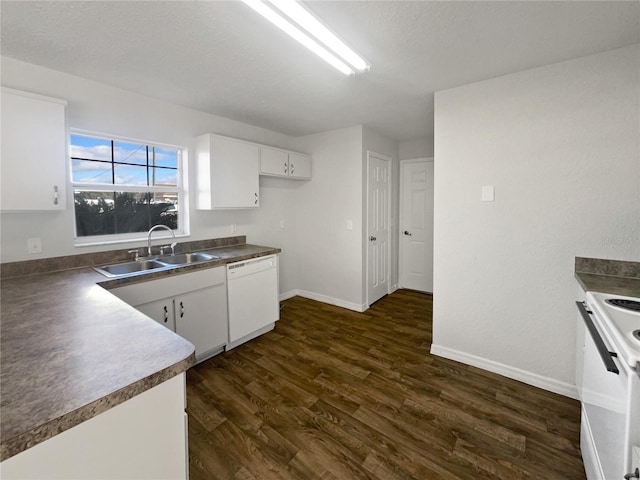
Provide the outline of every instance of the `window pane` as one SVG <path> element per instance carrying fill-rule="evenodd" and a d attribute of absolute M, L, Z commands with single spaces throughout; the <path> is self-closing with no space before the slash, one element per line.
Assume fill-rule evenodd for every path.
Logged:
<path fill-rule="evenodd" d="M 110 192 L 79 192 L 75 191 L 74 196 L 77 236 L 105 235 L 113 233 L 115 229 L 113 212 L 114 208 L 114 193 Z"/>
<path fill-rule="evenodd" d="M 80 237 L 126 233 L 147 232 L 153 225 L 160 224 L 166 225 L 174 230 L 178 228 L 178 214 L 177 193 L 173 192 L 159 193 L 137 192 L 90 192 L 74 191 L 77 234 Z"/>
<path fill-rule="evenodd" d="M 145 145 L 135 144 L 118 141 L 114 141 L 114 162 L 121 162 L 130 164 L 143 165 L 147 165 L 147 154 Z"/>
<path fill-rule="evenodd" d="M 151 168 L 150 171 L 151 178 L 150 179 L 150 184 L 154 186 L 163 186 L 167 187 L 169 186 L 173 187 L 177 186 L 177 170 L 172 169 L 160 168 Z"/>
<path fill-rule="evenodd" d="M 112 176 L 111 163 L 82 160 L 72 160 L 72 181 L 83 183 L 93 183 L 112 184 Z"/>
<path fill-rule="evenodd" d="M 121 165 L 118 164 L 114 165 L 115 175 L 115 185 L 140 185 L 147 186 L 147 166 Z"/>
<path fill-rule="evenodd" d="M 177 169 L 178 165 L 178 152 L 175 150 L 171 150 L 158 147 L 154 147 L 154 156 L 150 163 L 152 165 L 172 168 Z"/>
<path fill-rule="evenodd" d="M 111 141 L 107 139 L 98 138 L 72 134 L 70 137 L 70 149 L 72 158 L 90 159 L 101 160 L 111 162 Z"/>

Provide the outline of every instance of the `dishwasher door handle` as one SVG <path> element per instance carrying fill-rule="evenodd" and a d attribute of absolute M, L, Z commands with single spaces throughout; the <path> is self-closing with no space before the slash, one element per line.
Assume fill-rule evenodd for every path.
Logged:
<path fill-rule="evenodd" d="M 584 302 L 576 302 L 578 309 L 593 340 L 601 358 L 607 370 L 619 376 L 619 371 L 615 363 L 612 358 L 617 356 L 617 354 L 609 351 L 592 320 L 589 311 L 588 311 Z"/>

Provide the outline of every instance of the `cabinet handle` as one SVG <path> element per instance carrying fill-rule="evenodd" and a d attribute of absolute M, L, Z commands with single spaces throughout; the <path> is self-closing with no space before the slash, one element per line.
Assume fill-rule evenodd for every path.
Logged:
<path fill-rule="evenodd" d="M 184 306 L 182 301 L 179 303 L 180 307 L 180 317 L 182 318 L 184 315 Z"/>
<path fill-rule="evenodd" d="M 294 165 L 295 164 L 291 163 L 290 168 L 290 174 L 293 175 L 294 173 Z"/>
<path fill-rule="evenodd" d="M 54 185 L 53 188 L 53 193 L 54 191 L 53 198 L 53 203 L 54 205 L 58 205 L 59 201 L 59 190 L 57 185 Z"/>
<path fill-rule="evenodd" d="M 258 193 L 253 194 L 255 195 L 255 199 L 254 204 L 257 205 L 258 203 Z"/>
<path fill-rule="evenodd" d="M 167 323 L 168 319 L 168 308 L 166 305 L 162 308 L 164 308 L 164 322 Z"/>
<path fill-rule="evenodd" d="M 288 164 L 286 161 L 284 164 L 284 174 L 287 174 L 288 172 Z"/>

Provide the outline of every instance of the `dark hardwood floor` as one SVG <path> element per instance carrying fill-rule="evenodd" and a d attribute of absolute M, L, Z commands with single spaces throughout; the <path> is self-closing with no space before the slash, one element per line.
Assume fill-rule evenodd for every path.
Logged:
<path fill-rule="evenodd" d="M 281 318 L 274 331 L 188 370 L 187 381 L 191 480 L 310 479 L 524 479 L 565 480 L 586 478 L 579 450 L 579 402 L 472 367 L 430 355 L 432 296 L 402 289 L 386 297 L 362 314 L 297 297 L 282 303 Z"/>

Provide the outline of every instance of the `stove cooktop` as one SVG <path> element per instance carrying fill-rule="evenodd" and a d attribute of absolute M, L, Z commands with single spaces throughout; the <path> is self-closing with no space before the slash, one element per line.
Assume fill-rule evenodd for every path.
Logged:
<path fill-rule="evenodd" d="M 626 299 L 624 298 L 610 298 L 605 300 L 606 303 L 613 306 L 631 311 L 640 312 L 640 301 Z"/>
<path fill-rule="evenodd" d="M 620 357 L 634 369 L 640 360 L 640 324 L 640 298 L 606 294 L 597 292 L 587 292 L 587 303 L 607 336 Z"/>

